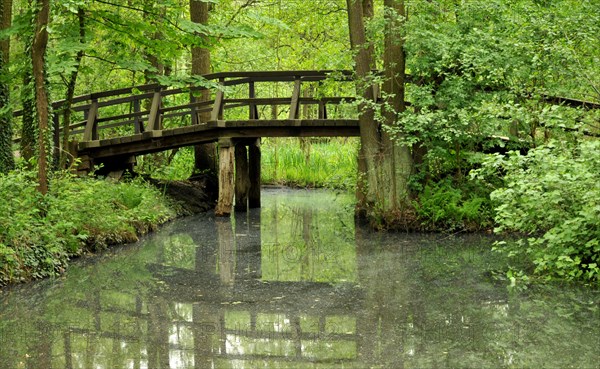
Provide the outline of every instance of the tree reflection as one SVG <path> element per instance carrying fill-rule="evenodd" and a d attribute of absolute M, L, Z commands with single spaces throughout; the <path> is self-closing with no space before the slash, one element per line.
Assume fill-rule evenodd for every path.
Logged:
<path fill-rule="evenodd" d="M 567 366 L 575 359 L 582 364 L 598 362 L 599 308 L 597 292 L 572 289 L 557 289 L 508 292 L 504 285 L 495 284 L 484 276 L 496 260 L 479 246 L 490 240 L 478 237 L 439 240 L 437 235 L 379 234 L 354 226 L 351 211 L 332 194 L 285 192 L 263 197 L 263 207 L 225 220 L 206 215 L 177 222 L 140 244 L 116 250 L 70 270 L 65 280 L 45 281 L 38 287 L 7 295 L 0 302 L 0 368 L 273 368 L 325 368 L 498 367 Z"/>

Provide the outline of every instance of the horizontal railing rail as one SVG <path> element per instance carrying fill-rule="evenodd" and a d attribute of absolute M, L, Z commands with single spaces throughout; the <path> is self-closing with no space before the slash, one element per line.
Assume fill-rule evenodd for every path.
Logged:
<path fill-rule="evenodd" d="M 301 84 L 309 82 L 320 82 L 330 79 L 341 82 L 353 81 L 353 73 L 349 71 L 317 70 L 300 70 L 298 71 L 261 71 L 216 73 L 202 76 L 207 82 L 207 86 L 192 86 L 184 88 L 171 88 L 157 84 L 150 84 L 93 93 L 74 97 L 71 101 L 70 109 L 73 114 L 83 114 L 81 121 L 76 119 L 69 126 L 70 135 L 83 135 L 79 141 L 85 142 L 100 139 L 100 131 L 133 125 L 133 134 L 140 134 L 146 131 L 163 130 L 163 120 L 191 115 L 191 124 L 204 123 L 223 119 L 224 110 L 249 107 L 248 120 L 259 119 L 258 108 L 262 106 L 274 106 L 289 105 L 288 119 L 299 119 L 301 106 L 310 105 L 318 106 L 318 119 L 327 119 L 327 105 L 355 101 L 355 96 L 338 97 L 334 96 L 312 97 L 301 96 Z M 283 97 L 276 96 L 266 97 L 257 97 L 256 83 L 264 83 L 293 82 L 293 86 L 291 96 Z M 68 101 L 60 100 L 52 104 L 54 116 L 54 131 L 60 131 L 60 118 Z M 246 97 L 228 97 L 227 89 L 247 85 Z M 212 98 L 201 102 L 199 95 L 208 91 Z M 179 102 L 167 102 L 170 97 L 179 98 Z M 15 111 L 14 116 L 22 116 L 23 111 Z M 59 136 L 55 133 L 55 142 Z M 113 107 L 112 113 L 107 111 Z"/>

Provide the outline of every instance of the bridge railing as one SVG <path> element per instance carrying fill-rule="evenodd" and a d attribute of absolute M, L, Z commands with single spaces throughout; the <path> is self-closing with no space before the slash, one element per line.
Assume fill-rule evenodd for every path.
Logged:
<path fill-rule="evenodd" d="M 317 106 L 316 119 L 328 119 L 328 105 L 338 105 L 356 100 L 354 96 L 302 96 L 302 85 L 308 83 L 323 84 L 327 80 L 344 83 L 353 81 L 353 72 L 347 71 L 317 70 L 319 71 L 265 71 L 217 73 L 203 76 L 207 83 L 206 87 L 171 88 L 155 84 L 137 86 L 84 95 L 73 98 L 70 107 L 73 117 L 81 117 L 68 127 L 70 134 L 81 142 L 111 138 L 115 135 L 133 135 L 173 128 L 173 124 L 166 128 L 164 124 L 165 120 L 181 119 L 177 127 L 189 124 L 204 124 L 210 121 L 223 120 L 225 110 L 244 108 L 248 110 L 248 115 L 241 119 L 238 112 L 237 120 L 252 120 L 261 119 L 258 108 L 266 106 L 287 106 L 290 112 L 284 119 L 300 119 L 302 106 Z M 62 135 L 60 119 L 67 107 L 65 99 L 53 103 L 53 119 L 55 135 L 55 146 L 59 146 L 59 131 Z M 292 84 L 291 88 L 278 90 L 284 97 L 260 89 L 260 98 L 258 85 L 280 83 Z M 349 84 L 347 91 L 354 91 Z M 20 110 L 14 116 L 23 115 Z M 263 119 L 267 119 L 266 114 L 262 114 Z"/>

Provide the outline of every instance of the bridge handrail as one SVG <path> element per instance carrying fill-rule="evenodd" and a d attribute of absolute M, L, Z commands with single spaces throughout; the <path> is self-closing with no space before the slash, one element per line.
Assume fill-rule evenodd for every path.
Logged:
<path fill-rule="evenodd" d="M 83 141 L 98 140 L 98 130 L 103 129 L 135 124 L 135 133 L 141 133 L 148 130 L 162 130 L 161 119 L 191 114 L 194 118 L 199 113 L 211 113 L 211 120 L 222 119 L 223 110 L 228 109 L 249 106 L 251 110 L 249 119 L 258 119 L 257 106 L 292 104 L 289 119 L 297 119 L 299 105 L 312 104 L 319 104 L 319 118 L 326 118 L 325 104 L 353 100 L 355 97 L 309 98 L 300 96 L 300 83 L 305 82 L 316 82 L 323 81 L 334 75 L 336 80 L 344 82 L 353 80 L 353 71 L 319 70 L 296 70 L 294 71 L 258 71 L 213 73 L 202 77 L 213 84 L 206 86 L 192 86 L 181 88 L 171 88 L 157 84 L 149 84 L 88 94 L 72 98 L 71 111 L 84 113 L 84 120 L 70 124 L 71 134 L 84 134 Z M 256 98 L 254 90 L 254 82 L 294 82 L 294 92 L 292 97 L 284 98 Z M 134 110 L 128 113 L 105 117 L 98 117 L 98 109 L 125 103 L 134 103 Z M 249 84 L 248 98 L 226 99 L 222 87 L 238 86 L 236 85 Z M 162 107 L 163 97 L 184 93 L 190 93 L 190 103 L 176 106 Z M 192 93 L 208 89 L 215 93 L 215 98 L 207 101 L 198 101 L 193 98 Z M 62 100 L 52 103 L 55 110 L 55 127 L 59 128 L 58 115 L 66 101 Z M 148 110 L 141 110 L 141 100 L 151 99 L 151 104 Z M 147 116 L 147 127 L 142 126 L 142 120 Z M 121 122 L 98 125 L 100 123 L 119 121 Z M 19 115 L 23 112 L 19 111 L 14 114 Z"/>
<path fill-rule="evenodd" d="M 201 77 L 208 81 L 212 81 L 225 80 L 224 86 L 231 86 L 251 82 L 287 82 L 292 81 L 297 77 L 305 79 L 311 77 L 317 80 L 323 80 L 327 78 L 332 74 L 338 74 L 348 80 L 352 80 L 353 72 L 348 70 L 295 70 L 293 71 L 249 71 L 221 72 L 202 75 Z M 154 83 L 156 84 L 147 84 L 92 93 L 77 96 L 72 99 L 71 104 L 77 104 L 83 102 L 90 102 L 95 99 L 100 99 L 127 94 L 131 95 L 137 92 L 155 91 L 157 89 L 164 89 L 169 87 Z M 173 91 L 173 93 L 180 93 L 186 90 L 197 91 L 205 89 L 210 89 L 210 87 L 195 86 L 191 86 L 186 88 L 168 89 L 164 91 Z M 67 101 L 65 98 L 52 103 L 52 108 L 59 111 Z M 225 81 L 229 78 L 245 78 L 248 80 L 238 81 Z M 12 115 L 16 117 L 21 116 L 23 112 L 22 110 L 16 110 Z M 76 111 L 83 111 L 83 106 L 76 106 L 72 108 Z"/>

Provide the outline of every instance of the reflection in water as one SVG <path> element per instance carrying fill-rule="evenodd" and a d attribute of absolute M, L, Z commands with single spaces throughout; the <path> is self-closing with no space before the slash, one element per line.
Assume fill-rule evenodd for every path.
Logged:
<path fill-rule="evenodd" d="M 491 240 L 480 236 L 441 239 L 439 235 L 375 234 L 354 225 L 350 198 L 322 191 L 266 190 L 263 195 L 263 208 L 230 219 L 215 219 L 207 214 L 178 221 L 138 244 L 116 249 L 72 267 L 65 278 L 19 287 L 0 295 L 0 368 L 339 368 L 570 367 L 598 368 L 600 340 L 599 298 L 596 292 L 572 287 L 509 291 L 504 284 L 493 282 L 489 275 L 502 261 L 488 251 Z"/>

